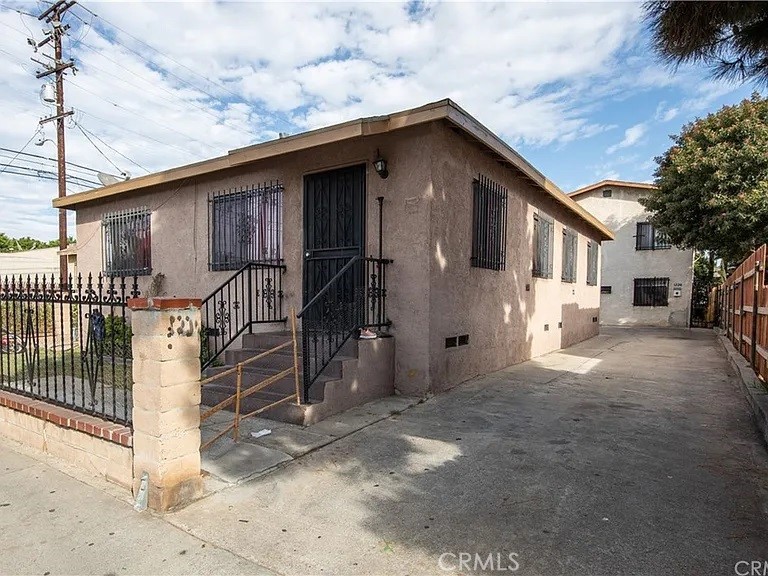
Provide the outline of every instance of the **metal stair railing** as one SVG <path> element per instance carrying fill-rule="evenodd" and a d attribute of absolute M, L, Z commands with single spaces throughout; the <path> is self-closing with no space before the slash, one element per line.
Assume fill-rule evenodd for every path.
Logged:
<path fill-rule="evenodd" d="M 254 325 L 261 323 L 284 322 L 288 319 L 283 313 L 283 274 L 286 269 L 285 264 L 258 262 L 250 262 L 246 264 L 202 301 L 201 309 L 203 328 L 201 346 L 201 368 L 205 369 L 217 359 L 232 342 L 247 330 L 250 334 Z"/>
<path fill-rule="evenodd" d="M 304 402 L 310 403 L 309 391 L 311 387 L 357 329 L 365 327 L 389 327 L 391 323 L 386 314 L 386 268 L 393 260 L 356 256 L 348 261 L 303 308 L 296 316 L 302 320 L 301 332 Z"/>

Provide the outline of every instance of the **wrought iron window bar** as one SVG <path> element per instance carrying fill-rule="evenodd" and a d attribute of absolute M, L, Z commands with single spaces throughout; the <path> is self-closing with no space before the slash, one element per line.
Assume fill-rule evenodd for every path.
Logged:
<path fill-rule="evenodd" d="M 501 271 L 505 269 L 506 261 L 506 248 L 508 193 L 506 188 L 480 174 L 477 179 L 473 179 L 473 229 L 471 266 Z"/>

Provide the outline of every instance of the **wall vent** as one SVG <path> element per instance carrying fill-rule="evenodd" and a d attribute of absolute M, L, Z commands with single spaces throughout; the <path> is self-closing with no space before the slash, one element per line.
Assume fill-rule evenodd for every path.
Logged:
<path fill-rule="evenodd" d="M 445 347 L 446 349 L 456 347 L 458 338 L 456 337 L 447 337 L 449 338 L 445 338 Z"/>
<path fill-rule="evenodd" d="M 469 341 L 469 334 L 464 334 L 466 335 L 462 335 L 458 336 L 458 346 L 464 346 L 468 345 Z"/>

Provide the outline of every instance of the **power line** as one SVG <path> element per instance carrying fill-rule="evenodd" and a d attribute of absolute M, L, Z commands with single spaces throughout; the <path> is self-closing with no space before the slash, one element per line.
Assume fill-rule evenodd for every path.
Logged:
<path fill-rule="evenodd" d="M 86 129 L 78 123 L 75 124 L 81 131 L 85 131 L 100 142 L 111 150 L 125 159 L 150 174 L 150 170 L 133 160 L 113 147 L 91 131 Z"/>
<path fill-rule="evenodd" d="M 188 100 L 184 100 L 170 90 L 153 82 L 126 68 L 120 63 L 104 54 L 95 47 L 85 42 L 80 42 L 81 45 L 87 48 L 99 56 L 111 62 L 117 66 L 122 70 L 136 77 L 154 88 L 170 94 L 173 98 L 173 100 L 165 98 L 162 99 L 175 104 L 181 102 L 182 104 L 189 105 L 211 116 L 219 123 L 222 119 L 211 111 Z M 91 63 L 86 66 L 92 68 L 113 77 L 126 84 L 133 86 L 130 82 L 120 77 Z"/>
<path fill-rule="evenodd" d="M 196 138 L 190 135 L 180 131 L 172 127 L 163 124 L 145 116 L 139 114 L 109 99 L 70 80 L 70 85 L 74 86 L 104 101 L 105 102 L 129 113 L 135 117 L 141 118 L 160 127 L 178 134 L 183 137 L 201 144 L 212 149 L 211 145 Z"/>
<path fill-rule="evenodd" d="M 29 17 L 36 18 L 36 16 L 27 12 L 18 9 L 14 7 L 3 4 L 0 4 L 0 8 L 2 8 L 9 11 L 13 11 L 19 13 L 20 15 L 24 15 Z"/>
<path fill-rule="evenodd" d="M 26 167 L 17 166 L 12 164 L 1 165 L 5 169 L 1 172 L 10 175 L 15 175 L 33 177 L 49 180 L 57 180 L 58 176 L 56 172 Z M 98 186 L 102 185 L 98 182 L 91 181 L 87 179 L 75 176 L 68 176 L 67 181 L 74 184 L 86 183 L 87 185 Z M 17 170 L 24 170 L 24 172 L 20 172 Z"/>
<path fill-rule="evenodd" d="M 21 149 L 14 157 L 11 161 L 12 162 L 17 159 L 19 155 L 23 153 L 23 152 L 26 148 L 32 141 L 34 139 L 38 132 L 36 131 L 32 136 Z M 7 165 L 4 169 L 0 170 L 0 174 L 1 174 L 7 169 Z"/>
<path fill-rule="evenodd" d="M 5 161 L 12 161 L 16 166 L 23 167 L 21 163 L 31 164 L 37 166 L 42 166 L 49 169 L 57 169 L 56 160 L 48 161 L 26 157 L 22 156 L 14 160 L 13 160 L 11 155 L 5 152 L 0 152 L 0 160 Z M 84 176 L 93 177 L 100 172 L 98 171 L 84 170 L 80 168 L 75 168 L 69 167 L 68 171 L 72 173 L 82 174 Z"/>
<path fill-rule="evenodd" d="M 118 172 L 123 173 L 124 171 L 110 160 L 93 141 L 83 129 L 80 125 L 76 123 L 75 125 L 81 132 L 85 137 L 101 155 L 103 157 L 115 168 Z"/>
<path fill-rule="evenodd" d="M 240 101 L 249 105 L 251 104 L 241 95 L 222 84 L 203 75 L 150 45 L 146 42 L 140 39 L 113 23 L 100 16 L 81 3 L 77 5 L 86 11 L 94 17 L 99 19 L 108 25 L 119 31 L 168 60 L 208 83 L 219 88 L 235 97 Z M 204 93 L 210 98 L 214 100 L 219 100 L 219 98 L 214 96 L 168 70 L 167 68 L 152 61 L 148 58 L 122 42 L 115 38 L 114 42 L 122 46 L 135 54 L 143 60 L 151 65 L 164 70 L 169 75 L 177 79 L 183 83 Z M 293 124 L 286 116 L 278 112 L 273 112 L 273 114 L 279 117 L 284 121 L 290 124 Z"/>
<path fill-rule="evenodd" d="M 100 172 L 100 170 L 81 165 L 70 161 L 65 162 L 71 166 L 72 166 L 96 173 Z M 50 160 L 55 162 L 57 159 L 27 152 L 20 152 L 20 154 L 41 159 Z M 0 151 L 15 153 L 19 151 L 7 148 L 0 147 Z"/>
<path fill-rule="evenodd" d="M 153 137 L 143 134 L 120 125 L 111 124 L 111 121 L 107 120 L 92 113 L 83 111 L 82 109 L 75 109 L 81 114 L 103 122 L 123 131 L 136 135 L 146 140 L 149 140 L 161 145 L 161 146 L 174 148 L 191 156 L 199 160 L 198 156 L 186 149 L 173 144 L 163 142 Z"/>

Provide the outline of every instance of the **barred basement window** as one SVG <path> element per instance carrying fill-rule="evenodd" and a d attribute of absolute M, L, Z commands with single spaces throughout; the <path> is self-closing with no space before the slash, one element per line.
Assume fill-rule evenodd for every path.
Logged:
<path fill-rule="evenodd" d="M 567 228 L 563 233 L 562 271 L 561 277 L 562 281 L 572 283 L 576 282 L 577 268 L 578 233 Z"/>
<path fill-rule="evenodd" d="M 587 245 L 587 285 L 597 286 L 599 245 L 595 242 L 589 241 Z"/>
<path fill-rule="evenodd" d="M 471 266 L 495 270 L 504 270 L 506 261 L 507 206 L 508 202 L 508 189 L 479 174 L 477 179 L 473 179 L 473 226 Z"/>
<path fill-rule="evenodd" d="M 636 278 L 634 281 L 634 293 L 633 306 L 668 306 L 668 298 L 669 278 Z"/>
<path fill-rule="evenodd" d="M 637 223 L 636 234 L 636 250 L 658 250 L 671 248 L 671 243 L 666 235 L 658 230 L 650 223 L 647 222 Z"/>
<path fill-rule="evenodd" d="M 147 208 L 143 207 L 104 214 L 102 218 L 104 272 L 108 275 L 146 275 L 151 274 L 151 211 Z"/>
<path fill-rule="evenodd" d="M 282 257 L 281 247 L 282 225 L 282 206 L 283 186 L 278 183 L 269 182 L 255 187 L 242 188 L 238 191 L 221 191 L 209 195 L 209 269 L 214 270 L 236 270 L 250 262 L 279 262 Z"/>
<path fill-rule="evenodd" d="M 542 213 L 536 212 L 534 216 L 533 247 L 533 276 L 543 278 L 553 278 L 553 264 L 554 224 L 550 218 Z"/>

